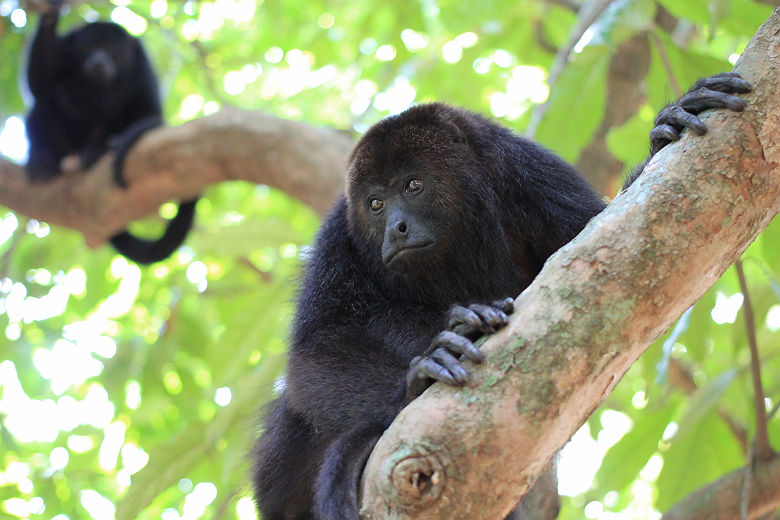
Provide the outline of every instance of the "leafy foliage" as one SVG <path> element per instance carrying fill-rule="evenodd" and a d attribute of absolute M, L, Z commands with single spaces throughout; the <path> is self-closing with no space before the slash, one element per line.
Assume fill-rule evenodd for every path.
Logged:
<path fill-rule="evenodd" d="M 284 347 L 300 260 L 318 225 L 314 213 L 286 195 L 262 186 L 232 183 L 211 187 L 199 204 L 195 231 L 173 258 L 144 269 L 128 263 L 106 246 L 89 251 L 78 234 L 0 210 L 0 439 L 0 510 L 14 518 L 99 519 L 254 518 L 247 486 L 248 456 L 259 410 L 270 397 L 284 365 Z M 142 38 L 162 79 L 168 123 L 177 124 L 231 105 L 360 132 L 380 118 L 416 102 L 440 100 L 494 115 L 521 132 L 537 117 L 536 140 L 575 162 L 620 99 L 609 99 L 615 57 L 626 41 L 639 38 L 649 46 L 650 65 L 634 89 L 647 95 L 632 117 L 605 129 L 606 150 L 627 169 L 643 160 L 653 117 L 662 106 L 701 76 L 726 70 L 771 10 L 758 0 L 615 0 L 590 26 L 577 33 L 578 14 L 562 2 L 493 0 L 474 3 L 445 0 L 414 3 L 232 0 L 175 2 L 148 1 L 80 3 L 62 20 L 65 27 L 97 19 L 114 19 Z M 564 454 L 560 471 L 575 476 L 597 471 L 591 485 L 561 487 L 570 494 L 560 518 L 598 518 L 653 518 L 693 490 L 747 461 L 745 447 L 754 429 L 748 349 L 737 277 L 730 270 L 695 306 L 678 328 L 649 349 L 587 425 L 583 437 L 605 457 L 590 465 L 573 450 Z M 780 224 L 774 222 L 744 254 L 744 264 L 754 309 L 768 407 L 780 400 L 780 282 Z M 9 155 L 22 155 L 10 136 L 13 119 L 24 112 L 19 76 L 25 40 L 34 32 L 34 13 L 24 13 L 15 0 L 0 1 L 0 129 L 0 150 Z M 161 219 L 147 219 L 136 226 L 149 234 L 160 230 Z M 780 447 L 780 418 L 770 420 L 770 437 Z M 627 424 L 617 439 L 614 417 Z M 560 76 L 548 76 L 559 65 Z M 569 55 L 555 54 L 571 46 Z"/>

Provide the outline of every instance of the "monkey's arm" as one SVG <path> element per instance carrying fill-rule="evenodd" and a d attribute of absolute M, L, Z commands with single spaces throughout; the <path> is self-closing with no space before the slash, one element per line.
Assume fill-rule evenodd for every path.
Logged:
<path fill-rule="evenodd" d="M 256 502 L 264 520 L 278 520 L 305 517 L 309 514 L 313 500 L 313 490 L 314 482 L 322 456 L 314 429 L 290 408 L 284 395 L 273 404 L 273 408 L 266 419 L 263 435 L 254 450 L 255 458 L 253 473 Z"/>
<path fill-rule="evenodd" d="M 30 50 L 27 66 L 27 80 L 30 91 L 37 98 L 45 94 L 51 85 L 57 69 L 57 41 L 56 28 L 59 18 L 59 9 L 62 3 L 61 1 L 49 1 L 50 8 L 40 14 L 38 26 Z"/>
<path fill-rule="evenodd" d="M 310 518 L 300 513 L 307 507 L 313 507 L 319 520 L 358 520 L 357 492 L 359 479 L 366 459 L 376 441 L 400 410 L 405 369 L 402 363 L 392 361 L 393 356 L 366 333 L 366 327 L 343 324 L 334 329 L 330 327 L 305 336 L 305 345 L 295 345 L 288 366 L 285 394 L 270 420 L 259 444 L 255 478 L 256 499 L 265 518 Z"/>
<path fill-rule="evenodd" d="M 293 408 L 302 413 L 313 426 L 326 435 L 334 437 L 364 422 L 394 417 L 401 408 L 404 386 L 404 378 L 409 362 L 392 355 L 388 348 L 383 347 L 379 338 L 351 327 L 335 327 L 315 340 L 307 342 L 306 351 L 294 351 L 290 356 L 287 372 L 287 388 L 288 398 Z"/>
<path fill-rule="evenodd" d="M 123 169 L 124 160 L 132 147 L 146 132 L 163 124 L 162 117 L 159 115 L 152 114 L 144 118 L 137 120 L 120 134 L 114 137 L 110 143 L 115 153 L 113 163 L 113 174 L 114 180 L 119 187 L 126 188 L 128 184 L 124 178 Z"/>

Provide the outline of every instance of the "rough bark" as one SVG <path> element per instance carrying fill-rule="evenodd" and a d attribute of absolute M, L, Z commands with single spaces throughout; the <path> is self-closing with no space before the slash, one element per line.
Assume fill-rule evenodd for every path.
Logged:
<path fill-rule="evenodd" d="M 689 133 L 657 155 L 639 180 L 590 223 L 576 239 L 553 256 L 531 286 L 518 297 L 509 325 L 482 344 L 487 362 L 473 368 L 473 384 L 460 391 L 437 383 L 402 411 L 374 449 L 363 476 L 362 518 L 381 519 L 499 519 L 514 507 L 551 458 L 605 398 L 640 354 L 733 263 L 780 209 L 780 91 L 777 87 L 780 47 L 780 11 L 775 11 L 751 42 L 736 67 L 756 88 L 747 98 L 749 107 L 742 115 L 719 110 L 704 116 L 710 132 L 702 138 Z M 764 473 L 755 473 L 751 492 L 758 493 Z"/>
<path fill-rule="evenodd" d="M 75 229 L 83 233 L 91 246 L 99 245 L 134 220 L 154 213 L 161 204 L 171 199 L 186 199 L 200 193 L 208 184 L 232 180 L 243 180 L 278 187 L 324 214 L 342 187 L 346 163 L 353 142 L 346 133 L 286 120 L 255 112 L 224 110 L 214 115 L 194 120 L 177 127 L 165 127 L 147 133 L 128 154 L 124 171 L 129 187 L 126 191 L 115 186 L 110 169 L 111 157 L 107 155 L 89 171 L 62 176 L 49 183 L 29 184 L 21 167 L 0 158 L 0 204 L 31 217 Z"/>

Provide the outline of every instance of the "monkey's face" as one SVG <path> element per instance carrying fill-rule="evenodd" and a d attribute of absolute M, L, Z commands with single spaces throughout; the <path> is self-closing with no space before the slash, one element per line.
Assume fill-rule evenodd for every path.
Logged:
<path fill-rule="evenodd" d="M 402 123 L 391 118 L 389 123 L 366 135 L 354 152 L 349 171 L 347 197 L 349 205 L 350 230 L 358 246 L 380 262 L 383 268 L 391 272 L 417 279 L 426 278 L 436 272 L 446 268 L 448 258 L 458 247 L 465 205 L 462 175 L 463 165 L 469 163 L 470 150 L 462 141 L 454 140 L 450 128 L 436 124 Z"/>
<path fill-rule="evenodd" d="M 96 49 L 82 57 L 81 65 L 81 75 L 87 84 L 93 85 L 97 87 L 107 87 L 113 82 L 117 75 L 117 68 L 116 61 L 109 53 L 102 49 Z"/>
<path fill-rule="evenodd" d="M 119 26 L 109 23 L 93 23 L 84 26 L 68 34 L 63 41 L 63 59 L 70 63 L 69 73 L 65 79 L 67 84 L 65 86 L 76 99 L 84 98 L 84 103 L 89 104 L 89 96 L 106 93 L 110 89 L 117 92 L 114 97 L 120 97 L 120 83 L 136 80 L 130 76 L 134 66 L 136 43 L 130 35 Z M 107 97 L 103 95 L 99 98 L 103 101 Z"/>
<path fill-rule="evenodd" d="M 426 259 L 433 260 L 441 244 L 436 232 L 441 227 L 436 225 L 437 217 L 432 211 L 432 194 L 434 187 L 431 177 L 423 171 L 408 171 L 392 175 L 389 183 L 384 186 L 371 186 L 364 202 L 366 208 L 365 212 L 378 245 L 378 238 L 381 233 L 381 254 L 382 262 L 387 269 L 402 272 L 423 266 Z"/>

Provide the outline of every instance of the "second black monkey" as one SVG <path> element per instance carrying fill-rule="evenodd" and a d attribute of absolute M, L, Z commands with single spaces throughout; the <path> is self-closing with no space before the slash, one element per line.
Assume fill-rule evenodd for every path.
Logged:
<path fill-rule="evenodd" d="M 130 148 L 145 131 L 162 124 L 162 110 L 156 77 L 140 42 L 118 25 L 105 22 L 87 24 L 59 37 L 56 33 L 60 2 L 51 2 L 50 10 L 41 14 L 38 28 L 30 49 L 27 68 L 27 83 L 36 102 L 25 120 L 30 147 L 26 173 L 32 182 L 48 181 L 66 171 L 87 169 L 111 148 L 115 149 L 114 178 L 118 186 L 125 186 L 122 171 L 123 161 Z M 176 215 L 169 223 L 163 236 L 156 240 L 146 240 L 122 231 L 109 240 L 119 253 L 139 263 L 150 263 L 165 259 L 173 253 L 184 240 L 193 222 L 196 199 L 182 202 Z"/>
<path fill-rule="evenodd" d="M 481 362 L 482 354 L 471 341 L 506 324 L 512 301 L 537 275 L 548 257 L 580 232 L 590 219 L 605 207 L 604 201 L 570 165 L 545 149 L 476 114 L 439 104 L 419 105 L 377 123 L 360 140 L 350 158 L 346 193 L 325 219 L 307 264 L 293 325 L 285 387 L 265 422 L 265 430 L 257 445 L 254 473 L 255 498 L 263 520 L 358 520 L 358 487 L 363 465 L 373 445 L 402 407 L 436 380 L 455 386 L 465 385 L 469 377 L 458 356 Z M 684 127 L 699 133 L 707 131 L 695 115 L 714 106 L 740 111 L 746 103 L 730 93 L 750 91 L 750 85 L 731 73 L 704 79 L 677 102 L 660 113 L 651 136 L 651 154 L 677 138 Z M 534 510 L 523 509 L 529 496 L 510 516 L 514 520 L 536 518 Z M 549 479 L 541 484 L 556 488 Z"/>

